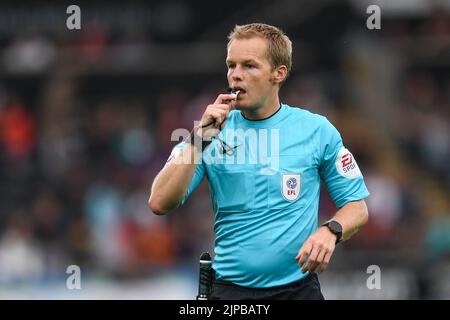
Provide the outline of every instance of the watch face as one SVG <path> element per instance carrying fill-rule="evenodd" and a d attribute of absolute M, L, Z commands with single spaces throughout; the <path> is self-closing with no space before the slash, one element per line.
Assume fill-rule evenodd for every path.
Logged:
<path fill-rule="evenodd" d="M 342 227 L 338 222 L 334 221 L 330 221 L 329 225 L 331 229 L 332 229 L 334 233 L 342 233 Z"/>

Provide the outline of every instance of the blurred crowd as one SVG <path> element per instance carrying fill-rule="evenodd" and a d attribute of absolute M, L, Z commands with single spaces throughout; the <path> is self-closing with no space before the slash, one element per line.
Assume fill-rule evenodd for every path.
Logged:
<path fill-rule="evenodd" d="M 62 277 L 68 265 L 75 264 L 90 273 L 122 278 L 156 276 L 164 270 L 194 266 L 202 250 L 213 251 L 213 216 L 207 184 L 203 183 L 186 204 L 166 217 L 153 215 L 147 205 L 152 179 L 162 167 L 176 142 L 170 140 L 173 130 L 180 128 L 190 129 L 205 107 L 224 89 L 225 73 L 212 76 L 193 75 L 190 82 L 171 74 L 170 84 L 165 87 L 157 75 L 133 76 L 117 74 L 97 76 L 89 70 L 97 65 L 114 66 L 110 50 L 115 44 L 146 41 L 145 34 L 112 35 L 99 24 L 78 33 L 51 37 L 30 32 L 0 40 L 0 62 L 3 74 L 0 78 L 0 283 L 35 281 Z M 335 55 L 335 63 L 324 68 L 320 66 L 321 59 L 310 59 L 307 72 L 297 67 L 279 94 L 283 102 L 325 115 L 341 132 L 346 146 L 353 152 L 364 175 L 371 195 L 367 200 L 370 216 L 369 223 L 350 241 L 342 246 L 343 255 L 363 252 L 379 257 L 391 252 L 401 261 L 450 258 L 450 171 L 447 161 L 450 157 L 450 21 L 449 11 L 436 10 L 424 19 L 394 19 L 386 21 L 373 39 L 379 49 L 402 61 L 401 68 L 386 71 L 391 80 L 390 90 L 381 93 L 368 85 L 369 96 L 384 95 L 385 103 L 376 113 L 361 105 L 366 101 L 351 96 L 351 81 L 371 77 L 366 69 L 382 67 L 383 57 L 358 66 L 346 52 L 320 52 L 321 57 Z M 320 222 L 332 216 L 336 209 L 324 188 L 320 204 Z M 142 54 L 135 45 L 132 54 L 119 62 L 125 64 Z M 306 41 L 285 30 L 300 50 Z M 351 32 L 345 32 L 335 43 L 351 37 Z M 81 77 L 76 70 L 84 70 Z"/>

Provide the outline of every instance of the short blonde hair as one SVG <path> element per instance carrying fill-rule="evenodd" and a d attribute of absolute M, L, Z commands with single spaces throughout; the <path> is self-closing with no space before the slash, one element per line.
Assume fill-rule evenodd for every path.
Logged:
<path fill-rule="evenodd" d="M 228 36 L 228 40 L 227 49 L 233 40 L 238 39 L 248 39 L 254 37 L 260 37 L 268 41 L 267 57 L 273 69 L 285 64 L 289 75 L 292 65 L 292 42 L 284 33 L 284 32 L 277 27 L 261 23 L 250 23 L 252 24 L 240 25 L 236 25 Z"/>

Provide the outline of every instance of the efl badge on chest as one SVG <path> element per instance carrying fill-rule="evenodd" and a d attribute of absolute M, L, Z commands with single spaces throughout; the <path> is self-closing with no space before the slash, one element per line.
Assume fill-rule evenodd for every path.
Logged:
<path fill-rule="evenodd" d="M 282 193 L 284 198 L 289 201 L 293 201 L 297 200 L 300 195 L 301 187 L 301 178 L 300 174 L 282 174 Z"/>

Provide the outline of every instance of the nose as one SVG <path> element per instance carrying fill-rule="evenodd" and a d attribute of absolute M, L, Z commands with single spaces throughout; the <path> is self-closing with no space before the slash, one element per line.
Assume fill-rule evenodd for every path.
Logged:
<path fill-rule="evenodd" d="M 229 71 L 229 75 L 230 79 L 234 82 L 238 81 L 242 81 L 243 80 L 242 73 L 242 69 L 238 66 L 236 66 L 236 67 Z"/>

